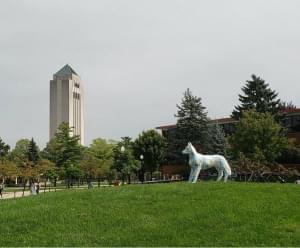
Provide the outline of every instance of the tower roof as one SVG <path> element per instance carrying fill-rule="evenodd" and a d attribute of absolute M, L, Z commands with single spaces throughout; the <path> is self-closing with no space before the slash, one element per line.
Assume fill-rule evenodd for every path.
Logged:
<path fill-rule="evenodd" d="M 58 76 L 62 76 L 74 74 L 78 76 L 78 74 L 72 69 L 70 65 L 67 64 L 57 72 L 53 75 Z"/>

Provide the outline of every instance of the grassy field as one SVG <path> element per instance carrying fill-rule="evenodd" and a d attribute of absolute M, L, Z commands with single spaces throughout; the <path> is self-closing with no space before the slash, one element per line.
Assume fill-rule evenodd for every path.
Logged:
<path fill-rule="evenodd" d="M 300 246 L 300 186 L 287 184 L 206 183 L 202 182 L 195 184 L 180 183 L 149 185 L 138 185 L 104 188 L 97 188 L 90 190 L 69 190 L 44 194 L 20 199 L 4 200 L 0 202 L 0 221 L 1 225 L 0 246 L 7 246 Z"/>

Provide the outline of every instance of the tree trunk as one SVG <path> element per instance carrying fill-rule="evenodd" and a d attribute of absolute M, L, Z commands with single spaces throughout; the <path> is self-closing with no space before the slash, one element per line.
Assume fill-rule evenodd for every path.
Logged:
<path fill-rule="evenodd" d="M 22 196 L 24 196 L 24 193 L 26 188 L 26 184 L 27 180 L 25 179 L 24 178 L 23 191 Z"/>
<path fill-rule="evenodd" d="M 128 175 L 128 184 L 131 184 L 131 177 L 132 176 Z"/>
<path fill-rule="evenodd" d="M 248 182 L 250 182 L 253 176 L 254 172 L 252 171 L 250 176 L 248 180 Z"/>

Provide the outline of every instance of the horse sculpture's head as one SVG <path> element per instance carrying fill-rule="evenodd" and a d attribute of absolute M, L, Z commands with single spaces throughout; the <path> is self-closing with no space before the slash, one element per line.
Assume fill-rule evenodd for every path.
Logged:
<path fill-rule="evenodd" d="M 189 142 L 185 148 L 182 152 L 184 154 L 189 154 L 193 152 L 192 144 Z"/>

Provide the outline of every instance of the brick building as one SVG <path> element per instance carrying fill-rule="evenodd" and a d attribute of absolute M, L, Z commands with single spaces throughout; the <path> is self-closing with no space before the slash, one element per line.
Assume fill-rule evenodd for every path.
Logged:
<path fill-rule="evenodd" d="M 295 109 L 288 109 L 282 112 L 283 115 L 282 126 L 287 129 L 288 133 L 288 138 L 294 139 L 297 144 L 300 145 L 300 107 Z M 211 122 L 215 122 L 221 125 L 226 135 L 230 135 L 230 134 L 234 133 L 235 125 L 238 121 L 232 118 L 228 117 L 226 118 L 215 119 Z M 165 174 L 188 174 L 189 168 L 183 165 L 178 165 L 174 168 L 170 165 L 162 166 L 161 171 Z M 161 135 L 168 140 L 175 135 L 176 127 L 175 123 L 172 125 L 167 125 L 156 127 L 156 129 L 160 131 Z"/>
<path fill-rule="evenodd" d="M 300 143 L 300 108 L 295 108 L 297 109 L 288 109 L 284 111 L 282 111 L 282 113 L 284 117 L 282 121 L 282 126 L 288 130 L 288 137 L 290 138 L 294 138 L 299 145 Z M 224 118 L 221 118 L 212 120 L 212 122 L 215 122 L 222 126 L 223 129 L 226 135 L 229 135 L 233 133 L 235 129 L 235 124 L 238 122 L 235 119 L 228 117 Z M 156 129 L 160 130 L 162 136 L 168 139 L 168 137 L 174 133 L 176 129 L 176 125 L 174 124 L 172 125 L 167 125 L 156 127 Z"/>

